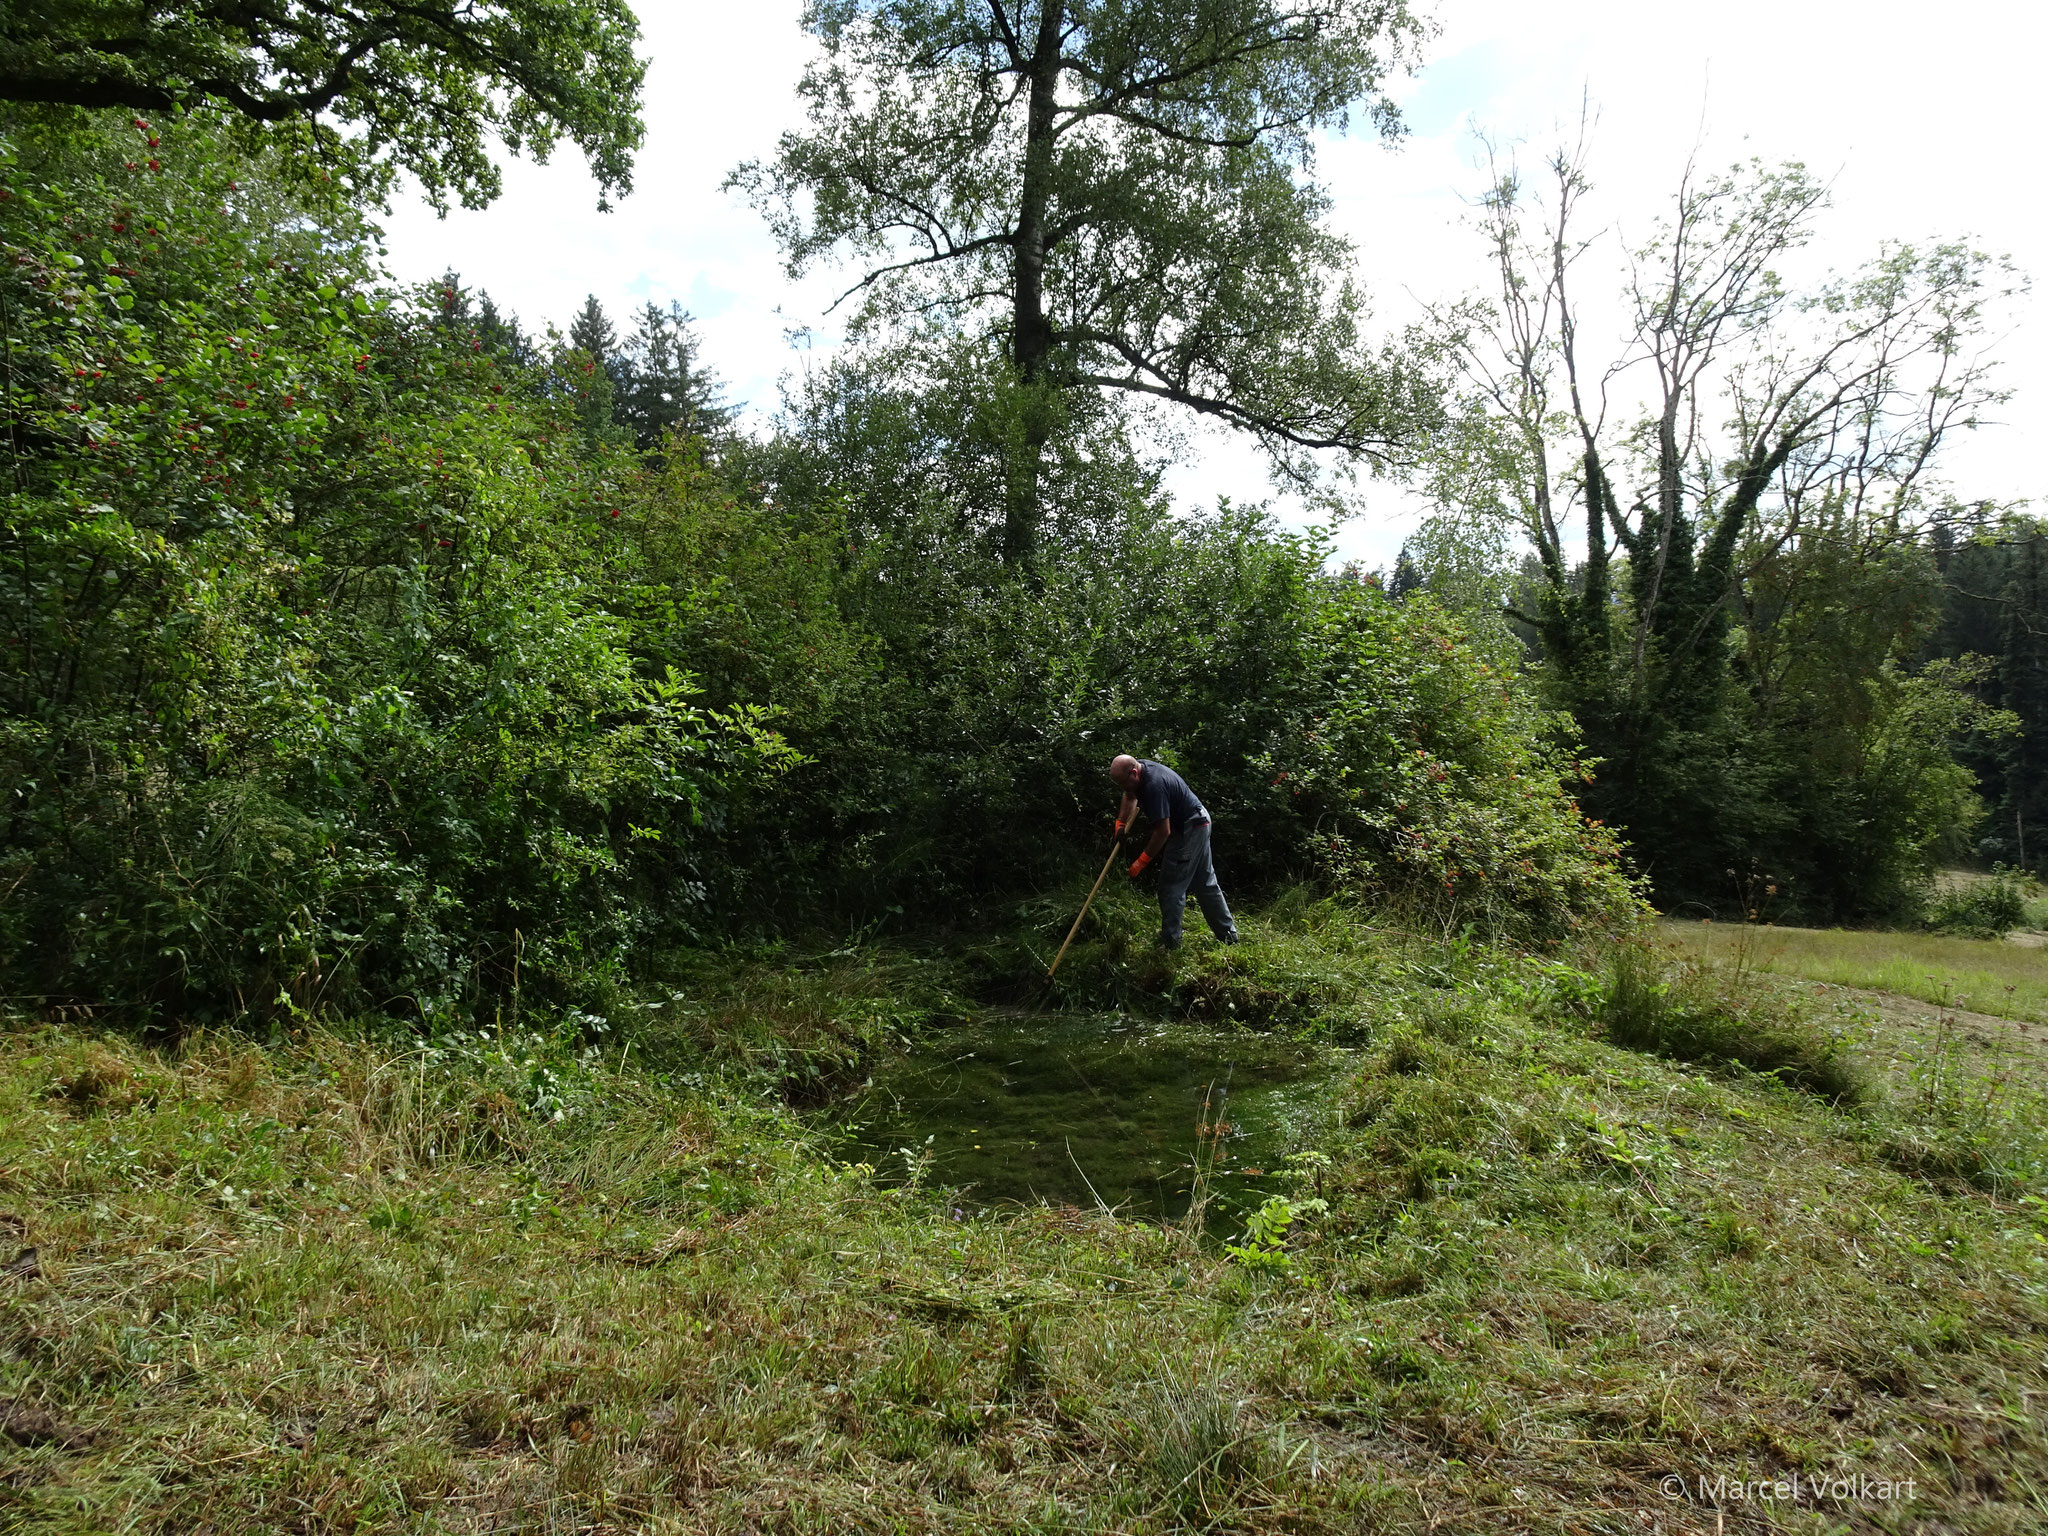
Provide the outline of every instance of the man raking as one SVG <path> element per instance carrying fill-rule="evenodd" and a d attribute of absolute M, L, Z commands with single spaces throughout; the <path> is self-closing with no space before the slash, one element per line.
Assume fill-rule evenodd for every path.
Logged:
<path fill-rule="evenodd" d="M 1212 864 L 1210 815 L 1183 779 L 1162 763 L 1119 754 L 1110 765 L 1110 778 L 1124 792 L 1115 825 L 1118 837 L 1140 809 L 1151 823 L 1150 840 L 1127 871 L 1134 881 L 1156 862 L 1162 922 L 1158 943 L 1171 950 L 1181 943 L 1185 902 L 1191 886 L 1212 933 L 1222 943 L 1235 944 L 1239 937 Z"/>

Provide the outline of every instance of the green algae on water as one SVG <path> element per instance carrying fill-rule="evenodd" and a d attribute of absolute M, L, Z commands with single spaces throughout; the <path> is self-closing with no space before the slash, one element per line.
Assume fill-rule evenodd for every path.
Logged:
<path fill-rule="evenodd" d="M 1211 1127 L 1215 1154 L 1208 1182 L 1211 1219 L 1232 1224 L 1279 1187 L 1275 1169 L 1297 1139 L 1292 1128 L 1314 1107 L 1327 1074 L 1326 1052 L 1273 1037 L 1142 1022 L 1119 1015 L 997 1019 L 943 1032 L 879 1066 L 863 1093 L 835 1113 L 844 1155 L 872 1164 L 884 1181 L 903 1182 L 919 1169 L 927 1182 L 955 1191 L 963 1205 L 985 1207 L 1037 1202 L 1109 1208 L 1131 1219 L 1178 1220 L 1193 1199 L 1198 1152 L 1209 1160 L 1199 1127 Z"/>

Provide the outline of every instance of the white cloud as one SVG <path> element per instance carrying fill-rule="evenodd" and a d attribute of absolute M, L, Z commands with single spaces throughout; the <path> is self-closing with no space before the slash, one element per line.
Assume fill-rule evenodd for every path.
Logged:
<path fill-rule="evenodd" d="M 1382 320 L 1398 325 L 1422 298 L 1444 298 L 1485 280 L 1462 200 L 1480 188 L 1472 127 L 1540 153 L 1573 127 L 1585 92 L 1600 114 L 1591 160 L 1602 218 L 1640 239 L 1704 128 L 1703 164 L 1799 158 L 1834 182 L 1835 204 L 1813 249 L 1830 266 L 1853 267 L 1884 238 L 1970 238 L 2048 278 L 2048 222 L 2039 209 L 2032 79 L 2047 31 L 2036 7 L 1968 0 L 1942 8 L 1833 0 L 1725 0 L 1713 8 L 1657 7 L 1617 0 L 1468 0 L 1441 8 L 1442 30 L 1419 77 L 1398 87 L 1413 133 L 1397 148 L 1359 137 L 1329 144 L 1321 165 Z M 722 7 L 642 3 L 649 70 L 647 132 L 633 195 L 609 215 L 595 212 L 596 188 L 571 150 L 546 167 L 508 163 L 505 195 L 487 211 L 436 218 L 421 205 L 402 206 L 388 224 L 390 262 L 403 279 L 429 279 L 451 265 L 530 323 L 565 322 L 591 291 L 616 315 L 643 300 L 679 300 L 698 315 L 709 360 L 757 411 L 774 408 L 778 376 L 796 360 L 784 335 L 791 326 L 818 325 L 840 285 L 826 275 L 791 285 L 761 219 L 719 184 L 738 161 L 771 153 L 777 135 L 800 121 L 793 88 L 807 54 L 795 0 Z M 1999 348 L 2018 398 L 1951 458 L 1951 478 L 1968 495 L 2027 497 L 2042 487 L 2032 447 L 2048 433 L 2048 376 L 2039 303 L 2029 303 Z M 1270 495 L 1257 455 L 1220 428 L 1193 432 L 1196 455 L 1172 481 L 1184 499 Z M 1367 518 L 1343 531 L 1344 552 L 1388 561 L 1413 517 L 1398 493 L 1379 491 Z"/>
<path fill-rule="evenodd" d="M 734 399 L 773 409 L 778 376 L 791 358 L 784 335 L 790 326 L 817 323 L 836 290 L 829 278 L 792 286 L 762 220 L 720 184 L 739 161 L 772 153 L 778 133 L 798 120 L 793 88 L 808 52 L 794 3 L 717 7 L 642 4 L 644 50 L 651 58 L 646 97 L 647 140 L 635 166 L 635 192 L 610 212 L 597 212 L 597 187 L 571 146 L 562 148 L 546 167 L 508 160 L 503 197 L 483 212 L 456 210 L 441 220 L 421 202 L 405 203 L 386 224 L 391 267 L 404 280 L 425 280 L 451 266 L 535 329 L 551 321 L 564 328 L 587 294 L 596 293 L 616 322 L 641 303 L 678 301 L 696 314 L 707 357 L 728 381 Z"/>

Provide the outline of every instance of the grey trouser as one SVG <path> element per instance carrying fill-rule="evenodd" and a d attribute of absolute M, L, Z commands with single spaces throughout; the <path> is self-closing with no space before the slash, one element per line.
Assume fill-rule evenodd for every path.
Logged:
<path fill-rule="evenodd" d="M 1230 911 L 1216 877 L 1211 856 L 1211 826 L 1205 822 L 1175 829 L 1161 851 L 1158 869 L 1158 892 L 1163 921 L 1159 941 L 1165 948 L 1177 948 L 1181 941 L 1185 902 L 1191 887 L 1212 933 L 1224 943 L 1235 942 L 1238 937 Z"/>

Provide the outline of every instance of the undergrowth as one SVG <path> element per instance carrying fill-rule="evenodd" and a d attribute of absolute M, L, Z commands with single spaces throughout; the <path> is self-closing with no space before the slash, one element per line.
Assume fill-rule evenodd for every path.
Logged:
<path fill-rule="evenodd" d="M 1996 939 L 2028 923 L 2031 900 L 2039 895 L 2039 886 L 2029 875 L 2000 868 L 1991 876 L 1953 885 L 1939 892 L 1926 907 L 1925 924 L 1930 931 L 1962 937 Z"/>

